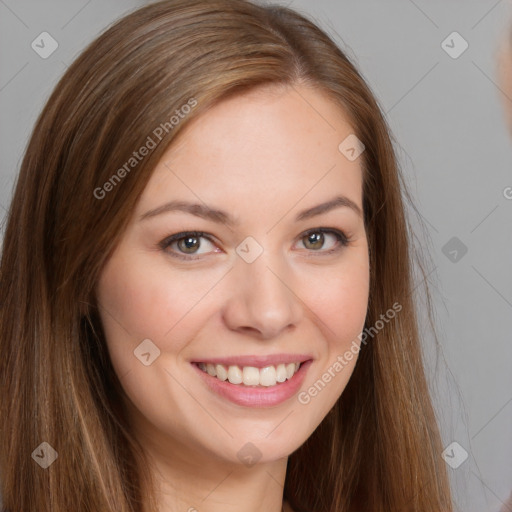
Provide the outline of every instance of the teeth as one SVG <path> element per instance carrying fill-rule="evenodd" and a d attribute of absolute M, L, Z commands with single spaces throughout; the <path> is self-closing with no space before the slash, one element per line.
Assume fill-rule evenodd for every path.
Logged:
<path fill-rule="evenodd" d="M 216 377 L 223 381 L 227 380 L 228 378 L 228 372 L 223 365 L 216 365 L 215 368 L 216 373 Z"/>
<path fill-rule="evenodd" d="M 212 376 L 224 381 L 228 380 L 232 384 L 242 384 L 248 386 L 260 386 L 269 387 L 284 382 L 288 379 L 291 379 L 300 367 L 300 363 L 280 364 L 276 366 L 271 365 L 260 369 L 255 367 L 248 366 L 240 368 L 238 365 L 232 365 L 226 368 L 224 365 L 207 363 L 198 363 L 199 368 Z"/>
<path fill-rule="evenodd" d="M 275 366 L 267 366 L 269 367 L 262 368 L 260 371 L 260 385 L 268 387 L 268 386 L 272 386 L 276 385 L 276 370 Z"/>
<path fill-rule="evenodd" d="M 238 366 L 230 366 L 228 369 L 228 379 L 230 383 L 234 384 L 238 384 L 242 383 L 243 380 L 242 371 Z"/>
<path fill-rule="evenodd" d="M 258 368 L 252 367 L 243 367 L 243 381 L 244 385 L 260 385 L 260 372 Z M 232 365 L 230 368 L 234 368 Z M 233 382 L 230 380 L 231 384 Z"/>
<path fill-rule="evenodd" d="M 276 381 L 281 383 L 285 381 L 288 377 L 287 371 L 286 370 L 286 366 L 283 364 L 279 364 L 276 368 Z"/>

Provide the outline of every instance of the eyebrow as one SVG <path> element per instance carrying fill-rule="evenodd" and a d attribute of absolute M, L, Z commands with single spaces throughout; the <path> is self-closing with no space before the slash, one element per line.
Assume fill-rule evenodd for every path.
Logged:
<path fill-rule="evenodd" d="M 237 225 L 239 221 L 226 212 L 203 204 L 174 200 L 148 211 L 140 216 L 139 221 L 146 220 L 164 213 L 179 211 L 191 214 L 195 216 L 231 227 Z M 358 216 L 363 217 L 362 209 L 353 201 L 345 196 L 337 196 L 328 201 L 302 211 L 295 218 L 296 222 L 308 219 L 328 212 L 336 208 L 345 207 L 352 209 Z"/>

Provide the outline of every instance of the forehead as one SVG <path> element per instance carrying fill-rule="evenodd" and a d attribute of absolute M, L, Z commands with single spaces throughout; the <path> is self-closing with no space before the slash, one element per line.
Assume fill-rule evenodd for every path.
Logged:
<path fill-rule="evenodd" d="M 231 203 L 237 207 L 258 202 L 261 208 L 271 199 L 288 204 L 289 209 L 307 195 L 311 201 L 325 198 L 338 192 L 345 194 L 362 207 L 362 179 L 361 158 L 351 161 L 339 150 L 340 143 L 354 132 L 342 110 L 321 91 L 299 86 L 287 87 L 263 87 L 222 101 L 189 123 L 181 134 L 177 142 L 167 150 L 156 167 L 141 198 L 139 210 L 175 198 L 200 200 L 220 204 Z"/>

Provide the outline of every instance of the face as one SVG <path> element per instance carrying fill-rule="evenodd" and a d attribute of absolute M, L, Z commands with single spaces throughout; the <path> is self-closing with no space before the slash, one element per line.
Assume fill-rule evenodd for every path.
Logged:
<path fill-rule="evenodd" d="M 337 147 L 353 130 L 339 110 L 319 91 L 302 87 L 282 89 L 263 88 L 222 102 L 192 122 L 158 163 L 140 199 L 129 226 L 101 274 L 95 293 L 112 363 L 121 382 L 133 427 L 146 448 L 199 464 L 217 461 L 240 463 L 249 458 L 263 462 L 285 457 L 304 443 L 340 397 L 353 371 L 367 310 L 369 279 L 368 247 L 362 212 L 362 159 L 348 159 Z"/>

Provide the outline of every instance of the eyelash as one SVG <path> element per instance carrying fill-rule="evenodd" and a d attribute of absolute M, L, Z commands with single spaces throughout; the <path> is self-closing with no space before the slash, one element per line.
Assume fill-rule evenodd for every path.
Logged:
<path fill-rule="evenodd" d="M 200 259 L 203 255 L 196 256 L 190 255 L 180 254 L 176 252 L 166 251 L 167 248 L 175 242 L 179 241 L 182 239 L 193 237 L 194 238 L 205 238 L 213 244 L 214 242 L 210 236 L 203 232 L 197 231 L 187 231 L 175 234 L 171 236 L 167 237 L 158 244 L 161 250 L 163 250 L 173 257 L 188 261 Z M 317 228 L 311 229 L 301 234 L 299 241 L 313 233 L 322 233 L 333 234 L 336 238 L 338 245 L 334 248 L 324 251 L 319 250 L 317 251 L 311 250 L 315 255 L 325 256 L 339 251 L 349 245 L 350 241 L 344 232 L 336 229 L 320 227 L 322 228 Z"/>

